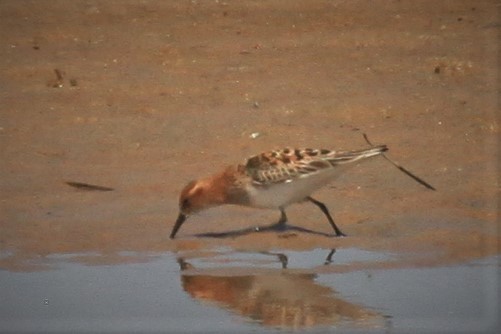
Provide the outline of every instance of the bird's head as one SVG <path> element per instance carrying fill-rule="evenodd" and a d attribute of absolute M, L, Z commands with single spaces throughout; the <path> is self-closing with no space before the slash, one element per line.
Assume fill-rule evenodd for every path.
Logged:
<path fill-rule="evenodd" d="M 188 217 L 193 214 L 213 206 L 221 204 L 221 196 L 210 180 L 197 180 L 189 183 L 182 189 L 179 199 L 179 214 L 169 238 L 173 239 L 181 226 Z"/>

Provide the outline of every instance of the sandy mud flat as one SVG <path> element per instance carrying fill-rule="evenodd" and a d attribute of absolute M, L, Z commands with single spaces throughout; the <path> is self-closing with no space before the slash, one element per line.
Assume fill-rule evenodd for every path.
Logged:
<path fill-rule="evenodd" d="M 265 286 L 274 279 L 257 269 L 263 279 L 252 276 L 256 258 L 271 253 L 302 259 L 302 265 L 286 269 L 300 275 L 283 283 L 293 289 L 303 284 L 322 296 L 310 275 L 325 277 L 374 270 L 385 272 L 423 270 L 441 277 L 441 269 L 497 259 L 500 252 L 499 195 L 499 3 L 495 1 L 269 1 L 10 1 L 0 1 L 0 275 L 39 275 L 47 270 L 71 270 L 73 265 L 100 266 L 154 265 L 158 256 L 173 262 L 168 274 L 195 289 L 213 284 L 210 277 L 229 276 L 221 288 L 237 279 L 216 261 L 222 249 L 237 254 L 253 254 L 238 276 L 255 277 L 241 284 Z M 330 208 L 339 227 L 349 236 L 344 239 L 291 231 L 284 233 L 255 233 L 229 238 L 203 238 L 196 234 L 231 231 L 276 222 L 280 212 L 232 207 L 215 208 L 188 219 L 175 241 L 168 238 L 178 212 L 178 196 L 185 183 L 265 150 L 287 147 L 354 149 L 368 147 L 361 134 L 366 133 L 373 142 L 389 145 L 388 156 L 432 184 L 438 191 L 429 191 L 380 158 L 362 163 L 314 195 Z M 290 224 L 325 233 L 332 232 L 320 210 L 308 203 L 293 206 L 287 211 Z M 214 256 L 202 279 L 183 279 L 185 264 Z M 343 300 L 343 306 L 364 319 L 380 312 L 362 308 L 356 300 Z M 349 255 L 344 266 L 322 264 L 332 249 Z M 360 261 L 357 257 L 365 252 L 384 255 L 376 261 Z M 310 253 L 321 252 L 318 266 L 307 265 Z M 72 264 L 58 269 L 52 258 L 62 256 Z M 280 258 L 273 258 L 274 270 L 282 270 Z M 79 183 L 97 185 L 103 188 L 74 187 Z M 320 296 L 315 305 L 329 304 Z"/>

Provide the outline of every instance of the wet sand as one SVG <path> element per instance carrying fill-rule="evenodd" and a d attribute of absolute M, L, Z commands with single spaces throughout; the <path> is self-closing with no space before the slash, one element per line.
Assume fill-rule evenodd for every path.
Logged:
<path fill-rule="evenodd" d="M 122 256 L 123 252 L 207 251 L 215 247 L 260 251 L 277 249 L 354 248 L 396 253 L 403 257 L 398 266 L 431 266 L 461 263 L 499 253 L 499 181 L 498 67 L 499 5 L 494 1 L 353 1 L 261 2 L 63 1 L 1 1 L 0 6 L 0 58 L 2 111 L 0 115 L 1 177 L 0 268 L 14 272 L 44 269 L 43 259 L 52 254 L 89 254 L 85 263 L 117 263 L 142 260 L 141 256 Z M 390 149 L 388 155 L 436 187 L 436 192 L 425 189 L 381 158 L 358 166 L 315 195 L 329 207 L 338 225 L 349 237 L 340 239 L 302 233 L 255 233 L 235 238 L 216 239 L 195 237 L 200 233 L 229 231 L 274 222 L 279 212 L 231 207 L 216 208 L 189 218 L 173 242 L 168 237 L 177 214 L 177 195 L 189 180 L 212 173 L 227 164 L 242 162 L 246 157 L 264 150 L 288 146 L 348 149 L 365 148 L 364 131 L 374 143 L 386 143 Z M 290 224 L 330 234 L 330 227 L 318 208 L 304 203 L 288 209 Z M 66 185 L 67 181 L 90 183 L 115 189 L 107 192 L 82 190 Z"/>

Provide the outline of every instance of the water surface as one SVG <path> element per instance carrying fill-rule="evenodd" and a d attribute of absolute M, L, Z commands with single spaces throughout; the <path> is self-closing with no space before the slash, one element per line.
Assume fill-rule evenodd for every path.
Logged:
<path fill-rule="evenodd" d="M 325 266 L 334 267 L 343 265 L 354 259 L 368 264 L 391 260 L 392 256 L 353 249 L 342 249 L 335 252 L 330 261 L 324 261 L 331 251 L 318 249 L 309 252 L 241 253 L 222 250 L 216 256 L 184 258 L 172 253 L 154 254 L 147 262 L 112 265 L 85 265 L 69 261 L 67 257 L 52 257 L 53 269 L 39 272 L 0 272 L 2 302 L 0 308 L 0 327 L 1 331 L 98 332 L 214 332 L 231 333 L 238 332 L 295 330 L 321 332 L 326 329 L 348 331 L 380 332 L 397 331 L 428 332 L 466 332 L 494 330 L 498 320 L 499 309 L 498 292 L 500 275 L 499 256 L 460 265 L 434 268 L 406 269 L 370 269 L 321 274 L 315 268 Z"/>

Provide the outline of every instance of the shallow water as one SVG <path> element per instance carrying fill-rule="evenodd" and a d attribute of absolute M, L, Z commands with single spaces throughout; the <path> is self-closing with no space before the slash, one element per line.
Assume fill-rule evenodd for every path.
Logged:
<path fill-rule="evenodd" d="M 212 256 L 167 253 L 147 255 L 147 261 L 142 263 L 90 266 L 74 262 L 75 256 L 54 256 L 48 259 L 53 269 L 31 273 L 0 272 L 2 292 L 0 331 L 49 332 L 77 332 L 220 332 L 227 333 L 260 331 L 295 330 L 321 332 L 327 329 L 370 332 L 466 332 L 495 330 L 499 312 L 498 291 L 500 275 L 499 256 L 460 265 L 421 269 L 372 269 L 347 271 L 335 273 L 318 273 L 317 268 L 342 266 L 354 261 L 369 263 L 392 260 L 392 255 L 369 252 L 356 249 L 340 249 L 331 254 L 331 250 L 320 249 L 304 252 L 243 253 L 222 249 L 214 252 Z"/>

